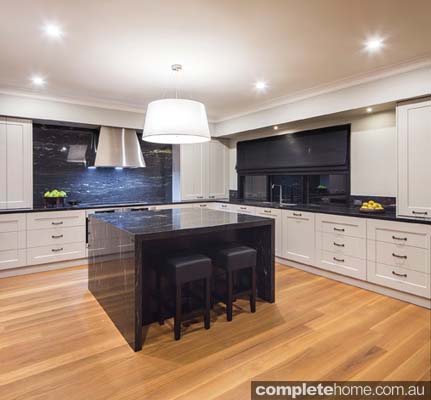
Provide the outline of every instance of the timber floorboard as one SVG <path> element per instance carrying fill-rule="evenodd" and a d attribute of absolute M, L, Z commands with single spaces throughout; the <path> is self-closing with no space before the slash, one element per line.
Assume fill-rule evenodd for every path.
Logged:
<path fill-rule="evenodd" d="M 146 336 L 142 352 L 134 353 L 125 342 L 103 310 L 87 289 L 87 267 L 77 267 L 10 278 L 0 279 L 0 400 L 21 399 L 93 399 L 148 399 L 153 400 L 192 399 L 250 399 L 250 380 L 431 380 L 430 341 L 430 310 L 285 266 L 276 265 L 276 304 L 258 301 L 256 314 L 250 314 L 247 299 L 238 299 L 235 304 L 233 321 L 227 323 L 223 305 L 216 305 L 213 312 L 211 330 L 205 330 L 201 318 L 183 323 L 181 341 L 173 341 L 172 319 L 160 326 L 156 323 L 143 330 Z"/>

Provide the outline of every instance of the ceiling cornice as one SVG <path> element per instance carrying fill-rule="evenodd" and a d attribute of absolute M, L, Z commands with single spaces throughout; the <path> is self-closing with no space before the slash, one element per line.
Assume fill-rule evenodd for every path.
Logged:
<path fill-rule="evenodd" d="M 105 109 L 107 109 L 145 114 L 145 107 L 143 106 L 117 102 L 105 101 L 97 99 L 90 99 L 67 96 L 62 96 L 46 95 L 24 90 L 18 88 L 2 87 L 0 85 L 0 94 L 20 97 L 24 97 L 32 99 L 50 101 L 58 102 L 76 105 L 87 106 Z"/>

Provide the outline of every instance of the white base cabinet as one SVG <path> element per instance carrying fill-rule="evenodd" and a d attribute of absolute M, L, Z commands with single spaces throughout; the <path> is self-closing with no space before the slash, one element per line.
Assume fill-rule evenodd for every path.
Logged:
<path fill-rule="evenodd" d="M 431 262 L 430 256 L 431 238 L 431 226 L 427 225 L 374 220 L 367 220 L 367 248 L 368 262 L 367 275 L 368 281 L 395 289 L 424 297 L 431 298 L 431 278 L 430 274 Z"/>
<path fill-rule="evenodd" d="M 275 255 L 278 257 L 282 257 L 282 211 L 278 209 L 270 208 L 264 208 L 256 207 L 256 215 L 271 218 L 275 220 Z"/>
<path fill-rule="evenodd" d="M 284 258 L 306 264 L 314 264 L 315 250 L 315 214 L 308 212 L 286 210 L 282 210 L 282 255 Z"/>
<path fill-rule="evenodd" d="M 86 222 L 85 211 L 81 210 L 55 211 L 31 213 L 27 213 L 27 265 L 33 265 L 84 258 L 86 257 Z"/>
<path fill-rule="evenodd" d="M 366 220 L 358 218 L 340 216 L 323 214 L 316 214 L 316 266 L 323 269 L 345 275 L 355 278 L 365 280 L 367 276 L 366 269 Z"/>
<path fill-rule="evenodd" d="M 25 214 L 6 214 L 4 215 L 0 215 L 0 270 L 22 267 L 26 265 L 26 223 Z"/>

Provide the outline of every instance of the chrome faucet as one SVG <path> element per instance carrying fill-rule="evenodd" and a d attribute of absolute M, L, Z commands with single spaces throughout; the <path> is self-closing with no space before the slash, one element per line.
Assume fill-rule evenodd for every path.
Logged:
<path fill-rule="evenodd" d="M 283 202 L 283 195 L 282 191 L 283 191 L 282 185 L 274 184 L 272 184 L 272 191 L 275 187 L 279 187 L 280 191 L 280 199 L 279 203 L 281 207 L 282 204 Z"/>

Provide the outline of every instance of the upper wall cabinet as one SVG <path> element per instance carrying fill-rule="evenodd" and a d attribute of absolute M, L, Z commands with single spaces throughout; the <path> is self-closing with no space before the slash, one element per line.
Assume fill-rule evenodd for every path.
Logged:
<path fill-rule="evenodd" d="M 179 162 L 174 162 L 176 170 L 175 176 L 175 180 L 180 182 L 174 182 L 174 198 L 178 200 L 219 199 L 228 197 L 228 148 L 222 143 L 218 141 L 210 141 L 210 142 L 199 144 L 189 144 L 179 146 L 179 156 L 177 155 Z"/>
<path fill-rule="evenodd" d="M 28 208 L 32 207 L 32 121 L 26 120 L 0 117 L 0 209 L 5 209 Z"/>
<path fill-rule="evenodd" d="M 397 214 L 401 216 L 406 216 L 431 218 L 431 142 L 431 100 L 399 105 L 397 109 L 398 159 L 398 183 Z"/>
<path fill-rule="evenodd" d="M 228 194 L 228 148 L 224 144 L 219 141 L 212 141 L 206 144 L 209 148 L 208 161 L 209 169 L 208 167 L 209 177 L 209 188 L 208 197 L 211 199 L 220 199 L 229 197 Z"/>

